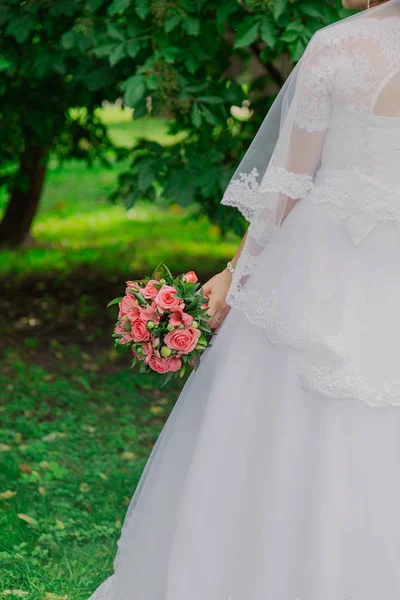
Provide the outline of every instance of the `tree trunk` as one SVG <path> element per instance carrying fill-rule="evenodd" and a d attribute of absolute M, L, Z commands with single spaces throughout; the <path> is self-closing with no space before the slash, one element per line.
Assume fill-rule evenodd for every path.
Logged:
<path fill-rule="evenodd" d="M 22 244 L 28 237 L 33 219 L 37 209 L 42 192 L 47 168 L 49 147 L 38 144 L 34 144 L 27 147 L 20 159 L 20 164 L 15 183 L 11 191 L 9 201 L 2 221 L 0 224 L 0 246 L 16 247 Z"/>

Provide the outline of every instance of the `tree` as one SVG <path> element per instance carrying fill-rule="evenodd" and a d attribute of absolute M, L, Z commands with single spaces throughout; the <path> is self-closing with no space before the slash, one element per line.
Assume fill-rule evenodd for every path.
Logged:
<path fill-rule="evenodd" d="M 171 133 L 184 132 L 184 139 L 176 146 L 166 147 L 144 141 L 135 148 L 131 170 L 121 176 L 120 193 L 126 196 L 130 205 L 142 197 L 154 198 L 161 188 L 165 198 L 184 205 L 195 203 L 199 211 L 206 214 L 224 230 L 231 227 L 241 235 L 244 224 L 237 211 L 228 211 L 220 205 L 221 196 L 238 162 L 262 121 L 276 93 L 283 84 L 293 65 L 301 56 L 310 38 L 316 30 L 348 13 L 337 7 L 337 0 L 235 0 L 147 0 L 114 0 L 111 17 L 115 28 L 115 43 L 110 47 L 104 39 L 104 53 L 110 52 L 110 63 L 117 64 L 130 50 L 137 64 L 137 69 L 122 85 L 126 103 L 134 109 L 134 118 L 141 118 L 168 109 L 172 119 Z M 251 119 L 241 120 L 232 115 L 232 106 L 239 107 L 239 114 L 243 103 L 250 101 Z M 101 31 L 98 37 L 101 44 Z"/>
<path fill-rule="evenodd" d="M 0 228 L 0 244 L 17 245 L 26 239 L 41 195 L 50 151 L 63 158 L 72 157 L 85 158 L 90 161 L 97 157 L 107 160 L 107 154 L 112 147 L 105 128 L 96 117 L 95 110 L 106 96 L 112 100 L 118 96 L 110 60 L 98 57 L 88 50 L 95 44 L 93 22 L 97 19 L 104 19 L 107 15 L 101 0 L 68 0 L 26 0 L 0 0 L 0 24 L 3 28 L 0 40 L 0 116 L 2 125 L 0 131 L 0 184 L 8 189 L 9 199 Z"/>
<path fill-rule="evenodd" d="M 171 147 L 163 147 L 155 143 L 142 142 L 133 149 L 131 169 L 121 176 L 118 193 L 130 205 L 142 197 L 153 198 L 162 191 L 165 198 L 185 205 L 193 203 L 224 229 L 232 227 L 240 234 L 244 225 L 235 211 L 221 210 L 220 199 L 233 170 L 254 134 L 279 88 L 315 30 L 336 20 L 341 12 L 334 8 L 335 0 L 222 0 L 217 4 L 211 0 L 90 0 L 0 0 L 0 26 L 4 27 L 0 41 L 0 119 L 0 184 L 9 190 L 9 201 L 0 229 L 0 244 L 18 245 L 26 238 L 41 195 L 49 155 L 106 160 L 111 144 L 105 129 L 96 117 L 96 109 L 105 98 L 112 101 L 123 95 L 126 104 L 134 109 L 134 118 L 138 119 L 168 111 L 171 118 L 171 133 L 184 133 L 181 143 Z M 246 100 L 251 102 L 252 118 L 242 121 L 231 115 L 231 106 L 241 107 Z"/>

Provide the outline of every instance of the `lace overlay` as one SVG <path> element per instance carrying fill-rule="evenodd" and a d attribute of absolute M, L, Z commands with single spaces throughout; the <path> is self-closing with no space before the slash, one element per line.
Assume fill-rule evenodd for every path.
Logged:
<path fill-rule="evenodd" d="M 365 375 L 362 373 L 360 368 L 352 367 L 347 365 L 342 368 L 337 370 L 329 366 L 319 367 L 314 366 L 308 369 L 302 370 L 300 374 L 303 387 L 308 390 L 315 391 L 330 398 L 358 400 L 363 402 L 372 407 L 396 406 L 400 406 L 400 390 L 397 382 L 382 381 L 376 386 L 370 383 Z"/>

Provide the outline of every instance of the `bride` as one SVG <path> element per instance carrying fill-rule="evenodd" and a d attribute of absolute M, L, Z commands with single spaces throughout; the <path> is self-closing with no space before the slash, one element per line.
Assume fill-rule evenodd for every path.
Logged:
<path fill-rule="evenodd" d="M 400 600 L 400 43 L 400 0 L 370 0 L 345 0 L 348 8 L 368 9 L 317 33 L 278 97 L 226 191 L 222 203 L 239 208 L 250 223 L 247 233 L 229 267 L 204 285 L 218 335 L 187 382 L 151 454 L 127 514 L 115 563 L 115 574 L 94 593 L 92 600 Z"/>

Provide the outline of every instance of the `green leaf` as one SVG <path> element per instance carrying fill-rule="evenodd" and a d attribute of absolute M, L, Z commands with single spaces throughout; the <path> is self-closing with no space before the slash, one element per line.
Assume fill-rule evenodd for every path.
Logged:
<path fill-rule="evenodd" d="M 125 93 L 124 96 L 126 104 L 131 107 L 135 107 L 139 102 L 139 101 L 143 100 L 146 92 L 146 87 L 142 75 L 134 75 L 127 79 L 124 83 L 122 87 Z"/>
<path fill-rule="evenodd" d="M 145 306 L 147 305 L 147 302 L 143 295 L 135 291 L 131 291 L 131 292 L 135 298 L 136 298 L 140 305 Z"/>
<path fill-rule="evenodd" d="M 3 56 L 0 56 L 0 72 L 4 71 L 5 70 L 12 64 L 8 59 Z"/>
<path fill-rule="evenodd" d="M 122 297 L 118 297 L 120 298 L 116 298 L 111 301 L 107 306 L 107 308 L 112 306 L 116 304 L 119 304 L 120 301 L 121 303 Z"/>
<path fill-rule="evenodd" d="M 119 27 L 112 23 L 108 23 L 107 26 L 107 33 L 109 37 L 116 39 L 120 41 L 124 41 L 125 40 L 125 36 L 124 35 Z"/>
<path fill-rule="evenodd" d="M 265 42 L 269 48 L 273 49 L 275 45 L 277 38 L 276 31 L 274 25 L 267 15 L 262 22 L 260 30 L 261 38 Z"/>
<path fill-rule="evenodd" d="M 249 17 L 243 21 L 243 23 L 238 27 L 237 35 L 234 46 L 235 48 L 239 48 L 247 46 L 254 42 L 258 35 L 261 22 L 258 16 L 256 20 L 254 17 Z"/>
<path fill-rule="evenodd" d="M 200 21 L 197 19 L 191 16 L 186 15 L 183 21 L 183 27 L 187 34 L 192 36 L 196 36 L 199 34 L 200 30 Z"/>
<path fill-rule="evenodd" d="M 218 23 L 225 23 L 228 19 L 230 15 L 239 10 L 240 5 L 237 0 L 226 0 L 220 3 L 216 10 L 216 19 Z"/>
<path fill-rule="evenodd" d="M 167 18 L 164 23 L 164 29 L 166 33 L 169 33 L 174 30 L 179 23 L 181 18 L 181 17 L 179 13 L 175 13 L 175 14 Z"/>
<path fill-rule="evenodd" d="M 113 14 L 120 11 L 123 11 L 128 8 L 131 4 L 131 0 L 114 0 L 108 9 L 108 14 Z"/>
<path fill-rule="evenodd" d="M 141 46 L 139 41 L 135 39 L 134 39 L 127 41 L 126 47 L 127 53 L 131 58 L 135 58 Z"/>
<path fill-rule="evenodd" d="M 212 104 L 216 104 L 223 103 L 224 101 L 224 99 L 220 97 L 216 96 L 200 96 L 199 95 L 198 100 L 204 103 Z"/>
<path fill-rule="evenodd" d="M 322 15 L 320 10 L 319 9 L 319 3 L 317 4 L 315 3 L 305 2 L 299 4 L 299 8 L 302 13 L 313 18 L 316 18 L 321 19 Z"/>
<path fill-rule="evenodd" d="M 71 30 L 63 34 L 61 38 L 61 46 L 66 50 L 68 50 L 72 48 L 76 45 L 77 39 L 77 35 L 74 29 L 71 29 Z"/>
<path fill-rule="evenodd" d="M 277 21 L 279 18 L 284 12 L 286 8 L 288 1 L 289 0 L 274 0 L 273 11 L 274 17 Z"/>
<path fill-rule="evenodd" d="M 135 0 L 135 10 L 138 16 L 143 20 L 146 18 L 149 12 L 149 0 Z"/>
<path fill-rule="evenodd" d="M 202 120 L 202 119 L 197 102 L 194 102 L 191 111 L 190 116 L 192 124 L 197 128 L 200 128 Z"/>
<path fill-rule="evenodd" d="M 285 31 L 280 37 L 280 41 L 284 41 L 288 43 L 290 43 L 294 42 L 299 39 L 299 35 L 297 32 Z"/>
<path fill-rule="evenodd" d="M 97 57 L 99 58 L 103 58 L 107 56 L 110 56 L 111 54 L 119 45 L 118 43 L 112 43 L 114 44 L 109 44 L 102 46 L 97 47 L 92 50 L 93 54 Z"/>
<path fill-rule="evenodd" d="M 209 124 L 214 125 L 218 125 L 220 124 L 220 120 L 218 119 L 214 113 L 204 106 L 202 106 L 202 110 L 204 114 L 205 119 Z"/>
<path fill-rule="evenodd" d="M 110 65 L 113 66 L 117 64 L 120 60 L 126 56 L 126 48 L 125 43 L 121 43 L 116 47 L 110 55 L 109 58 Z"/>
<path fill-rule="evenodd" d="M 20 17 L 15 18 L 10 21 L 5 32 L 13 36 L 18 43 L 22 43 L 26 41 L 30 33 L 35 25 L 35 21 L 33 17 L 29 15 L 25 15 Z"/>
<path fill-rule="evenodd" d="M 192 54 L 187 54 L 185 58 L 184 64 L 188 71 L 192 74 L 196 73 L 200 66 L 200 64 L 196 57 Z"/>

